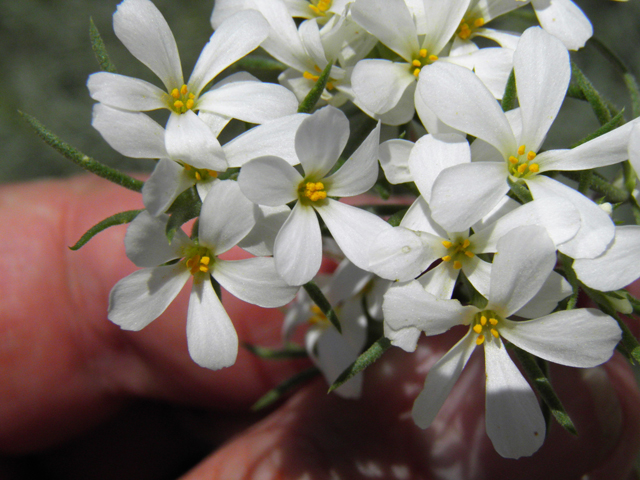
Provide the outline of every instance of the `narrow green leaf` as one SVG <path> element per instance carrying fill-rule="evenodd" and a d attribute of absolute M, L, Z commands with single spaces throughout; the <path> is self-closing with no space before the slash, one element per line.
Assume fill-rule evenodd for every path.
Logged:
<path fill-rule="evenodd" d="M 519 202 L 523 204 L 530 202 L 534 199 L 533 198 L 530 192 L 526 186 L 522 183 L 518 182 L 514 182 L 509 178 L 507 178 L 507 182 L 511 188 L 510 192 L 514 195 Z"/>
<path fill-rule="evenodd" d="M 337 330 L 342 334 L 341 325 L 337 316 L 330 303 L 321 290 L 313 281 L 311 281 L 303 285 L 303 287 L 313 302 L 320 308 L 322 312 Z"/>
<path fill-rule="evenodd" d="M 100 67 L 104 71 L 112 73 L 117 73 L 116 67 L 111 60 L 107 52 L 106 47 L 98 30 L 91 17 L 90 18 L 90 37 L 92 49 Z"/>
<path fill-rule="evenodd" d="M 587 195 L 589 189 L 591 185 L 591 179 L 593 175 L 593 170 L 585 170 L 580 172 L 580 179 L 578 187 L 578 191 L 584 195 Z"/>
<path fill-rule="evenodd" d="M 573 291 L 567 302 L 566 310 L 570 310 L 575 309 L 577 303 L 579 292 L 579 283 L 573 267 L 572 267 L 574 259 L 571 258 L 563 254 L 560 254 L 560 258 L 563 268 L 565 275 L 565 277 L 572 287 Z"/>
<path fill-rule="evenodd" d="M 574 144 L 569 148 L 574 148 L 615 129 L 624 124 L 624 119 L 623 115 L 624 111 L 622 111 L 617 114 L 607 123 Z"/>
<path fill-rule="evenodd" d="M 623 73 L 623 79 L 628 90 L 630 95 L 632 107 L 632 113 L 634 119 L 640 116 L 640 89 L 636 80 L 635 76 L 629 72 Z"/>
<path fill-rule="evenodd" d="M 572 75 L 576 82 L 583 92 L 592 109 L 601 125 L 604 125 L 611 121 L 611 114 L 607 107 L 606 102 L 588 79 L 574 62 L 571 62 Z"/>
<path fill-rule="evenodd" d="M 561 426 L 570 433 L 577 436 L 577 432 L 576 427 L 567 413 L 545 374 L 537 363 L 536 358 L 529 353 L 515 346 L 513 350 L 520 362 L 526 375 L 527 375 L 540 397 L 549 408 L 552 414 Z"/>
<path fill-rule="evenodd" d="M 328 63 L 324 70 L 323 70 L 315 84 L 301 103 L 298 108 L 298 113 L 311 113 L 321 96 L 327 84 L 332 66 L 332 63 Z"/>
<path fill-rule="evenodd" d="M 259 399 L 251 408 L 252 411 L 259 411 L 269 406 L 284 396 L 288 392 L 294 388 L 306 382 L 319 374 L 319 370 L 315 366 L 301 372 L 286 380 L 273 389 L 268 392 Z"/>
<path fill-rule="evenodd" d="M 516 105 L 517 95 L 514 70 L 512 69 L 507 81 L 501 103 L 502 109 L 505 112 L 514 109 Z"/>
<path fill-rule="evenodd" d="M 272 349 L 243 342 L 242 344 L 244 348 L 260 358 L 267 359 L 284 359 L 307 358 L 308 354 L 305 348 L 299 346 L 291 343 L 287 344 L 284 349 Z"/>
<path fill-rule="evenodd" d="M 63 141 L 32 116 L 19 112 L 35 131 L 42 140 L 66 158 L 88 171 L 119 185 L 137 192 L 141 192 L 144 183 L 102 163 L 89 157 Z"/>
<path fill-rule="evenodd" d="M 606 200 L 607 201 L 613 204 L 625 202 L 630 198 L 629 192 L 623 189 L 618 188 L 608 183 L 609 182 L 596 172 L 591 175 L 591 181 L 590 188 L 595 192 L 605 196 Z M 560 173 L 567 178 L 580 182 L 580 171 L 562 171 Z"/>
<path fill-rule="evenodd" d="M 233 64 L 233 69 L 242 70 L 259 70 L 277 72 L 282 72 L 288 68 L 286 65 L 278 61 L 268 57 L 257 55 L 249 55 L 242 58 Z"/>
<path fill-rule="evenodd" d="M 328 393 L 329 393 L 339 387 L 351 378 L 368 367 L 380 358 L 384 352 L 391 347 L 390 341 L 385 337 L 381 337 L 374 343 L 370 347 L 355 360 L 355 362 L 344 371 L 329 388 Z"/>
<path fill-rule="evenodd" d="M 582 100 L 586 100 L 586 98 L 582 90 L 576 83 L 572 82 L 569 86 L 566 93 L 566 96 L 572 98 Z"/>
<path fill-rule="evenodd" d="M 171 206 L 167 211 L 170 217 L 166 227 L 166 233 L 167 239 L 171 242 L 177 230 L 185 223 L 190 220 L 199 216 L 202 203 L 194 186 L 179 195 Z"/>
<path fill-rule="evenodd" d="M 112 226 L 130 223 L 142 210 L 131 210 L 118 213 L 105 219 L 89 229 L 74 245 L 68 248 L 75 251 L 79 249 L 87 243 L 92 238 L 97 234 Z"/>

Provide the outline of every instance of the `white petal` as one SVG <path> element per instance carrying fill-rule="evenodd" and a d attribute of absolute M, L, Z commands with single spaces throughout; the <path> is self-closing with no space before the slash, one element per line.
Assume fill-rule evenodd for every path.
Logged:
<path fill-rule="evenodd" d="M 392 329 L 397 330 L 407 327 L 415 327 L 423 331 L 429 336 L 443 333 L 456 325 L 467 324 L 474 314 L 478 312 L 477 308 L 470 306 L 463 307 L 458 300 L 439 299 L 427 292 L 418 281 L 412 281 L 404 284 L 393 284 L 385 294 L 383 306 L 384 320 Z"/>
<path fill-rule="evenodd" d="M 345 114 L 333 106 L 326 106 L 303 120 L 296 134 L 295 141 L 296 152 L 306 176 L 322 178 L 335 164 L 347 143 L 349 135 L 349 123 Z"/>
<path fill-rule="evenodd" d="M 470 162 L 470 154 L 469 145 L 464 136 L 456 134 L 438 134 L 436 135 L 427 135 L 419 139 L 412 150 L 409 159 L 409 165 L 412 176 L 421 194 L 430 203 L 432 186 L 439 174 L 446 168 L 456 165 Z"/>
<path fill-rule="evenodd" d="M 514 55 L 514 67 L 518 96 L 522 118 L 523 132 L 520 138 L 520 143 L 525 145 L 527 149 L 537 152 L 542 143 L 562 104 L 568 87 L 571 76 L 570 62 L 568 52 L 559 40 L 538 27 L 533 27 L 526 30 L 521 37 Z"/>
<path fill-rule="evenodd" d="M 310 281 L 316 274 L 320 268 L 322 257 L 322 239 L 319 225 L 314 208 L 303 206 L 299 201 L 293 209 L 291 214 L 279 232 L 274 245 L 274 256 L 278 273 L 289 285 L 301 285 Z"/>
<path fill-rule="evenodd" d="M 595 309 L 576 309 L 556 312 L 549 315 L 532 320 L 516 322 L 506 320 L 500 329 L 500 334 L 512 343 L 536 356 L 552 362 L 568 366 L 585 368 L 599 365 L 607 361 L 612 355 L 615 347 L 621 338 L 621 332 L 617 323 L 614 319 Z"/>
<path fill-rule="evenodd" d="M 284 160 L 280 158 L 267 156 L 251 160 L 242 167 L 238 180 L 240 186 L 243 192 L 252 202 L 263 205 L 278 206 L 286 204 L 298 198 L 298 186 L 303 180 L 302 176 L 290 165 Z"/>
<path fill-rule="evenodd" d="M 388 112 L 398 104 L 404 93 L 411 86 L 415 86 L 415 77 L 410 70 L 410 65 L 403 63 L 395 63 L 388 60 L 376 59 L 365 59 L 357 63 L 353 71 L 351 79 L 352 86 L 357 102 L 376 114 L 382 114 Z M 413 111 L 413 105 L 410 105 L 410 110 Z"/>
<path fill-rule="evenodd" d="M 90 75 L 87 84 L 91 98 L 107 105 L 130 111 L 144 111 L 167 108 L 168 104 L 163 100 L 167 93 L 148 82 L 134 78 L 107 72 L 100 72 Z"/>
<path fill-rule="evenodd" d="M 586 285 L 599 291 L 611 291 L 620 289 L 625 287 L 640 277 L 640 225 L 617 226 L 613 242 L 603 254 L 593 259 L 578 259 L 574 261 L 573 267 L 579 279 Z"/>
<path fill-rule="evenodd" d="M 506 167 L 503 162 L 473 162 L 460 164 L 443 170 L 436 180 L 432 188 L 431 208 L 433 219 L 449 232 L 457 232 L 464 231 L 491 211 L 499 203 L 509 190 Z"/>
<path fill-rule="evenodd" d="M 463 369 L 476 347 L 474 336 L 468 333 L 432 366 L 425 381 L 424 388 L 415 400 L 412 411 L 414 422 L 421 428 L 429 427 L 447 398 Z"/>
<path fill-rule="evenodd" d="M 173 242 L 170 244 L 165 234 L 168 216 L 154 217 L 144 210 L 129 224 L 124 240 L 127 257 L 138 267 L 154 267 L 182 256 L 181 249 L 191 242 L 181 229 L 177 231 Z"/>
<path fill-rule="evenodd" d="M 502 99 L 503 94 L 511 71 L 513 67 L 513 49 L 496 47 L 494 48 L 483 48 L 470 55 L 470 59 L 473 64 L 473 70 L 496 99 Z M 449 57 L 443 60 L 449 60 L 455 63 L 459 57 Z"/>
<path fill-rule="evenodd" d="M 307 114 L 295 114 L 270 121 L 253 128 L 238 136 L 223 146 L 229 167 L 240 167 L 253 158 L 265 156 L 276 156 L 283 159 L 292 166 L 300 163 L 295 150 L 295 135 L 300 124 Z"/>
<path fill-rule="evenodd" d="M 196 168 L 210 169 L 216 171 L 226 171 L 227 165 L 223 151 L 217 139 L 206 124 L 192 111 L 189 110 L 183 114 L 171 114 L 167 124 L 165 140 L 167 150 L 171 158 L 182 161 Z"/>
<path fill-rule="evenodd" d="M 195 178 L 187 174 L 186 170 L 179 164 L 172 160 L 166 159 L 160 159 L 151 175 L 147 180 L 142 188 L 143 202 L 150 215 L 157 216 L 165 212 L 172 204 L 177 197 L 184 191 L 195 184 Z"/>
<path fill-rule="evenodd" d="M 506 458 L 517 458 L 531 455 L 538 450 L 544 441 L 546 428 L 545 421 L 540 409 L 536 396 L 529 385 L 510 358 L 504 345 L 499 341 L 485 342 L 486 388 L 486 431 L 498 454 Z"/>
<path fill-rule="evenodd" d="M 544 198 L 562 198 L 571 202 L 580 213 L 581 219 L 581 227 L 573 238 L 557 248 L 562 252 L 573 258 L 593 258 L 601 254 L 611 242 L 615 233 L 615 227 L 610 217 L 598 206 L 594 202 L 570 187 L 543 175 L 538 175 L 525 181 L 535 199 Z"/>
<path fill-rule="evenodd" d="M 537 226 L 522 226 L 514 229 L 500 239 L 497 246 L 497 252 L 493 260 L 488 308 L 496 307 L 504 309 L 499 314 L 506 316 L 510 315 L 525 305 L 542 287 L 556 264 L 556 253 L 555 246 L 547 234 L 544 228 Z"/>
<path fill-rule="evenodd" d="M 149 68 L 162 80 L 168 91 L 180 87 L 183 83 L 182 71 L 177 46 L 173 35 L 166 21 L 160 12 L 150 0 L 126 0 L 119 4 L 113 17 L 114 29 L 116 35 L 120 40 L 135 57 Z"/>
<path fill-rule="evenodd" d="M 477 291 L 486 298 L 489 294 L 490 289 L 491 269 L 491 265 L 492 264 L 479 259 L 476 255 L 473 258 L 466 260 L 462 263 L 462 269 L 465 275 Z"/>
<path fill-rule="evenodd" d="M 197 95 L 217 74 L 233 63 L 258 47 L 268 34 L 268 25 L 260 13 L 254 10 L 247 10 L 234 14 L 219 25 L 200 55 L 188 82 L 189 90 Z"/>
<path fill-rule="evenodd" d="M 410 153 L 415 143 L 406 140 L 398 139 L 393 139 L 382 143 L 379 147 L 379 156 L 380 164 L 388 181 L 392 184 L 397 184 L 414 181 L 409 168 L 408 161 Z"/>
<path fill-rule="evenodd" d="M 123 155 L 134 158 L 160 158 L 168 156 L 165 146 L 165 130 L 159 124 L 143 113 L 137 113 L 122 111 L 99 103 L 94 105 L 93 110 L 92 126 L 97 129 L 110 146 Z"/>
<path fill-rule="evenodd" d="M 206 280 L 193 285 L 190 297 L 187 318 L 187 340 L 189 353 L 194 362 L 203 367 L 215 370 L 233 365 L 237 357 L 238 345 L 238 338 L 234 327 L 227 313 L 216 295 L 210 282 Z"/>
<path fill-rule="evenodd" d="M 423 48 L 427 48 L 429 54 L 439 54 L 443 48 L 455 33 L 458 28 L 470 2 L 467 0 L 451 0 L 444 2 L 437 0 L 424 0 L 424 8 L 426 13 L 424 17 L 426 21 L 425 26 L 426 35 L 422 42 Z"/>
<path fill-rule="evenodd" d="M 370 33 L 376 37 L 385 45 L 408 61 L 412 61 L 412 56 L 418 52 L 419 48 L 416 28 L 412 17 L 404 1 L 400 0 L 359 0 L 352 5 L 351 12 L 353 19 Z"/>
<path fill-rule="evenodd" d="M 273 258 L 258 257 L 232 261 L 216 260 L 212 274 L 222 287 L 241 300 L 266 308 L 279 307 L 289 303 L 296 295 L 299 287 L 287 285 L 277 274 Z"/>
<path fill-rule="evenodd" d="M 400 226 L 416 231 L 426 232 L 442 238 L 448 238 L 448 233 L 432 219 L 431 211 L 427 203 L 423 197 L 419 196 L 410 207 L 402 219 Z"/>
<path fill-rule="evenodd" d="M 561 40 L 568 49 L 577 50 L 583 47 L 588 39 L 593 35 L 593 28 L 590 21 L 573 1 L 569 0 L 532 0 L 532 4 L 539 21 L 543 28 Z"/>
<path fill-rule="evenodd" d="M 274 84 L 250 81 L 252 82 L 234 82 L 219 88 L 210 91 L 201 96 L 197 105 L 200 110 L 210 112 L 251 123 L 258 124 L 296 113 L 298 102 L 294 94 L 282 86 Z"/>
<path fill-rule="evenodd" d="M 629 141 L 628 152 L 628 158 L 636 173 L 636 175 L 640 175 L 640 124 L 633 122 L 634 126 L 630 135 Z"/>
<path fill-rule="evenodd" d="M 243 249 L 256 256 L 268 256 L 272 255 L 276 236 L 289 215 L 291 211 L 288 206 L 284 205 L 276 207 L 264 206 L 254 204 L 253 207 L 256 224 L 249 234 L 242 239 L 237 245 Z"/>
<path fill-rule="evenodd" d="M 202 205 L 199 221 L 198 235 L 202 245 L 212 248 L 214 255 L 220 255 L 233 247 L 249 233 L 255 224 L 255 220 L 253 212 L 253 204 L 243 195 L 237 182 L 230 180 L 216 182 L 206 197 Z"/>
<path fill-rule="evenodd" d="M 422 69 L 417 87 L 425 103 L 445 123 L 454 128 L 482 139 L 497 148 L 505 158 L 514 153 L 517 148 L 516 142 L 506 117 L 493 95 L 473 72 L 463 67 L 445 62 L 437 62 Z"/>
<path fill-rule="evenodd" d="M 440 120 L 433 110 L 431 110 L 423 98 L 421 90 L 417 89 L 415 91 L 414 98 L 415 110 L 423 125 L 428 132 L 432 134 L 440 134 L 457 133 L 461 135 L 465 135 L 464 133 L 446 124 Z"/>
<path fill-rule="evenodd" d="M 110 292 L 108 319 L 126 330 L 139 331 L 159 316 L 160 316 L 177 295 L 189 278 L 190 273 L 181 263 L 175 265 L 141 269 L 119 281 Z"/>
<path fill-rule="evenodd" d="M 390 340 L 391 344 L 408 352 L 415 352 L 419 338 L 422 332 L 417 327 L 407 327 L 396 330 L 392 329 L 385 321 L 384 326 L 384 336 Z"/>
<path fill-rule="evenodd" d="M 329 195 L 339 197 L 354 196 L 365 192 L 372 188 L 376 181 L 378 176 L 378 151 L 380 132 L 380 121 L 378 124 L 346 162 L 342 165 L 338 171 L 325 179 L 330 186 Z"/>
<path fill-rule="evenodd" d="M 514 314 L 519 317 L 528 318 L 526 319 L 541 317 L 550 313 L 555 309 L 559 301 L 569 296 L 572 292 L 572 287 L 566 279 L 553 270 L 537 294 L 523 307 Z"/>
<path fill-rule="evenodd" d="M 369 254 L 370 260 L 368 270 L 383 278 L 391 280 L 406 281 L 416 278 L 430 266 L 439 256 L 422 239 L 430 234 L 417 232 L 401 227 L 396 227 L 381 232 L 371 245 Z M 439 238 L 433 236 L 433 243 L 439 243 Z"/>
<path fill-rule="evenodd" d="M 327 203 L 316 208 L 336 242 L 349 260 L 362 269 L 367 269 L 369 262 L 369 249 L 374 239 L 382 232 L 392 227 L 378 216 L 356 207 L 339 202 L 329 198 Z"/>

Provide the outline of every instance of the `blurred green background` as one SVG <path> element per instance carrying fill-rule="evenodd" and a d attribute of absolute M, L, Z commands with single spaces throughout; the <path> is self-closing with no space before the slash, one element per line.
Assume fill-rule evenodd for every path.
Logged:
<path fill-rule="evenodd" d="M 124 158 L 110 148 L 90 125 L 92 103 L 85 86 L 88 75 L 99 70 L 90 47 L 88 32 L 89 16 L 93 18 L 105 41 L 112 59 L 121 73 L 159 83 L 152 73 L 130 55 L 113 34 L 111 17 L 120 0 L 0 0 L 0 84 L 2 88 L 0 96 L 0 183 L 49 176 L 62 176 L 79 172 L 79 168 L 64 159 L 40 141 L 17 113 L 19 109 L 36 117 L 64 140 L 96 159 L 125 170 L 149 170 L 153 164 L 148 160 L 136 161 Z M 592 21 L 596 36 L 612 48 L 629 65 L 635 75 L 640 77 L 640 1 L 634 0 L 625 3 L 606 0 L 575 0 Z M 174 32 L 187 79 L 202 47 L 212 33 L 208 22 L 214 1 L 186 1 L 154 0 Z M 619 76 L 593 47 L 588 46 L 572 57 L 601 92 L 619 106 L 627 106 L 627 120 L 631 113 L 625 88 Z M 588 107 L 577 100 L 568 100 L 548 139 L 548 147 L 564 147 L 599 126 Z M 521 30 L 527 25 L 516 19 L 506 20 L 492 25 Z"/>

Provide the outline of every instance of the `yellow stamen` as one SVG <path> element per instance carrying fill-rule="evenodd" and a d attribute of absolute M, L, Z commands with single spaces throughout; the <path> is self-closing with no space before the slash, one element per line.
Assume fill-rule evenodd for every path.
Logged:
<path fill-rule="evenodd" d="M 469 247 L 470 243 L 469 239 L 465 239 L 462 245 L 462 248 L 465 249 Z"/>
<path fill-rule="evenodd" d="M 529 165 L 529 170 L 534 173 L 537 173 L 539 170 L 539 165 L 534 163 L 534 164 Z"/>
<path fill-rule="evenodd" d="M 473 328 L 474 332 L 477 332 L 475 333 L 480 334 L 482 331 L 482 325 L 478 324 L 476 324 Z"/>
<path fill-rule="evenodd" d="M 484 326 L 486 325 L 487 321 L 487 320 L 486 316 L 482 315 L 484 316 L 481 316 L 480 321 L 481 325 Z"/>
<path fill-rule="evenodd" d="M 202 176 L 201 175 L 199 171 L 198 173 L 197 169 L 194 174 L 197 181 L 198 181 L 202 180 Z"/>
<path fill-rule="evenodd" d="M 447 248 L 452 248 L 450 247 L 454 244 L 450 241 L 445 240 L 441 242 L 444 247 Z"/>
<path fill-rule="evenodd" d="M 532 160 L 537 156 L 535 152 L 531 151 L 530 150 L 527 154 L 527 160 L 530 161 Z"/>
<path fill-rule="evenodd" d="M 419 56 L 423 58 L 425 58 L 427 55 L 427 49 L 423 49 L 425 48 L 419 50 Z"/>
<path fill-rule="evenodd" d="M 527 169 L 527 165 L 526 164 L 522 164 L 518 166 L 517 170 L 519 174 L 523 174 L 526 170 Z"/>
<path fill-rule="evenodd" d="M 203 256 L 200 261 L 202 265 L 209 265 L 210 263 L 210 257 L 208 256 Z"/>
<path fill-rule="evenodd" d="M 485 23 L 483 18 L 479 18 L 474 21 L 474 26 L 477 28 L 482 27 L 484 24 Z"/>
<path fill-rule="evenodd" d="M 422 66 L 421 62 L 417 59 L 412 61 L 412 65 L 415 67 L 419 67 L 418 68 Z"/>
<path fill-rule="evenodd" d="M 454 261 L 453 266 L 453 268 L 457 270 L 461 268 L 462 266 L 461 262 L 457 261 Z"/>
<path fill-rule="evenodd" d="M 485 338 L 484 335 L 479 335 L 476 340 L 476 343 L 478 346 L 484 343 Z"/>
<path fill-rule="evenodd" d="M 183 96 L 187 94 L 188 92 L 188 90 L 187 85 L 183 85 L 181 88 L 180 92 Z"/>
<path fill-rule="evenodd" d="M 320 78 L 319 77 L 318 75 L 314 75 L 307 71 L 303 72 L 303 77 L 306 79 L 316 81 Z"/>
<path fill-rule="evenodd" d="M 420 73 L 420 68 L 416 68 L 413 72 L 413 75 L 416 77 L 418 77 Z"/>
<path fill-rule="evenodd" d="M 181 109 L 184 105 L 184 103 L 182 101 L 178 100 L 173 103 L 175 104 L 173 104 L 176 109 Z"/>
<path fill-rule="evenodd" d="M 464 252 L 467 257 L 472 258 L 475 256 L 473 252 L 469 251 L 466 251 Z"/>
<path fill-rule="evenodd" d="M 428 59 L 432 62 L 434 62 L 438 60 L 438 56 L 433 54 L 428 57 Z"/>
<path fill-rule="evenodd" d="M 497 330 L 495 329 L 491 329 L 490 331 L 492 335 L 496 338 L 499 338 L 499 334 Z"/>
<path fill-rule="evenodd" d="M 441 257 L 442 261 L 447 262 L 451 261 L 451 257 L 452 258 L 450 255 L 446 255 L 446 256 Z"/>
<path fill-rule="evenodd" d="M 492 326 L 496 326 L 498 324 L 498 320 L 495 318 L 490 318 L 489 321 Z"/>
<path fill-rule="evenodd" d="M 176 99 L 178 99 L 180 96 L 179 90 L 176 88 L 174 88 L 171 92 L 171 96 Z"/>
<path fill-rule="evenodd" d="M 525 151 L 526 148 L 525 145 L 521 145 L 518 149 L 518 153 L 519 155 L 523 155 Z"/>
<path fill-rule="evenodd" d="M 519 160 L 514 156 L 510 156 L 508 160 L 509 160 L 510 163 L 514 164 L 514 165 L 518 163 Z"/>
<path fill-rule="evenodd" d="M 186 105 L 187 109 L 191 109 L 192 108 L 194 104 L 194 100 L 192 99 L 188 99 Z"/>
<path fill-rule="evenodd" d="M 303 195 L 310 200 L 314 202 L 325 199 L 327 195 L 324 184 L 321 182 L 306 182 L 304 190 Z"/>

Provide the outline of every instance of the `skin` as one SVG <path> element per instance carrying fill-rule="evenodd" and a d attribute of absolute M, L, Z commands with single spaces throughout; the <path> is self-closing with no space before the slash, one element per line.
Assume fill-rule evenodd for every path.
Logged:
<path fill-rule="evenodd" d="M 483 358 L 477 351 L 432 426 L 425 431 L 414 426 L 409 412 L 429 367 L 464 333 L 459 329 L 422 341 L 413 355 L 393 348 L 366 372 L 362 400 L 352 401 L 325 394 L 327 386 L 319 379 L 311 382 L 265 413 L 249 413 L 249 408 L 262 394 L 309 365 L 306 361 L 261 361 L 241 348 L 236 365 L 214 373 L 192 363 L 186 349 L 185 321 L 188 287 L 164 314 L 141 332 L 125 332 L 106 318 L 109 290 L 118 280 L 137 269 L 125 258 L 123 241 L 126 226 L 113 227 L 95 237 L 77 253 L 67 250 L 88 228 L 108 216 L 124 210 L 142 208 L 141 196 L 94 177 L 82 177 L 59 181 L 45 181 L 0 187 L 0 292 L 0 479 L 23 479 L 37 474 L 43 478 L 118 478 L 251 479 L 344 478 L 439 479 L 452 472 L 459 478 L 577 479 L 588 473 L 591 479 L 627 479 L 640 446 L 640 393 L 627 362 L 617 353 L 605 366 L 584 370 L 552 366 L 551 375 L 557 392 L 581 434 L 575 439 L 553 421 L 545 444 L 534 456 L 514 461 L 497 456 L 484 430 Z M 242 341 L 267 346 L 279 345 L 282 313 L 247 305 L 228 295 L 222 297 Z"/>

